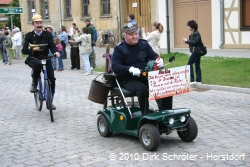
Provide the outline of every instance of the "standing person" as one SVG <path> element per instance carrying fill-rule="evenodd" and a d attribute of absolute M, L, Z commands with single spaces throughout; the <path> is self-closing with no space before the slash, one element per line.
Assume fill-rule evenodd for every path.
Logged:
<path fill-rule="evenodd" d="M 81 42 L 82 40 L 82 45 L 78 48 L 80 48 L 80 54 L 82 55 L 85 65 L 86 69 L 86 73 L 83 75 L 89 75 L 91 74 L 91 70 L 90 66 L 89 57 L 90 54 L 93 50 L 91 44 L 92 40 L 91 39 L 91 33 L 90 35 L 87 27 L 84 27 L 82 30 L 83 34 L 79 36 L 78 34 L 78 36 L 76 35 L 73 40 L 70 40 L 70 42 Z"/>
<path fill-rule="evenodd" d="M 64 56 L 63 59 L 67 59 L 66 45 L 68 44 L 68 36 L 67 31 L 65 26 L 62 26 L 61 28 L 61 32 L 58 36 L 58 37 L 60 40 L 63 47 Z"/>
<path fill-rule="evenodd" d="M 94 28 L 94 42 L 95 44 L 98 38 L 98 33 L 95 27 Z M 96 60 L 96 46 L 93 46 L 93 48 L 94 60 Z"/>
<path fill-rule="evenodd" d="M 70 50 L 71 65 L 70 69 L 73 70 L 79 70 L 80 68 L 80 63 L 79 48 L 79 42 L 72 41 L 74 42 L 70 42 L 71 49 Z M 79 36 L 78 32 L 78 28 L 76 27 L 74 27 L 73 32 L 72 39 L 73 39 Z"/>
<path fill-rule="evenodd" d="M 17 59 L 21 60 L 22 58 L 22 51 L 21 53 L 22 45 L 22 36 L 19 28 L 17 26 L 14 31 L 17 33 L 14 34 L 14 38 L 13 38 L 16 49 L 16 59 L 19 60 Z"/>
<path fill-rule="evenodd" d="M 134 20 L 135 18 L 134 14 L 128 14 L 127 19 L 129 23 L 133 23 L 136 24 L 138 23 Z M 140 37 L 140 28 L 138 28 L 138 33 L 137 31 L 138 34 L 139 39 Z"/>
<path fill-rule="evenodd" d="M 190 65 L 190 74 L 191 82 L 195 82 L 194 76 L 193 65 L 194 63 L 195 65 L 196 77 L 196 81 L 197 83 L 201 83 L 202 81 L 202 77 L 200 64 L 201 56 L 196 54 L 195 51 L 196 46 L 203 46 L 203 45 L 202 41 L 201 36 L 198 30 L 198 24 L 193 20 L 191 20 L 187 22 L 187 27 L 190 32 L 191 30 L 191 36 L 190 34 L 189 39 L 187 39 L 183 37 L 182 40 L 183 41 L 187 44 L 189 44 L 189 48 L 190 48 L 191 55 L 189 59 L 187 64 Z"/>
<path fill-rule="evenodd" d="M 64 55 L 63 51 L 63 47 L 62 47 L 60 39 L 56 38 L 55 37 L 54 41 L 58 50 L 59 54 L 60 52 L 60 57 L 58 59 L 58 65 L 59 67 L 57 71 L 59 71 L 59 72 L 64 70 L 63 59 L 63 53 Z"/>
<path fill-rule="evenodd" d="M 91 38 L 92 52 L 90 54 L 89 59 L 91 67 L 91 69 L 94 69 L 96 66 L 94 54 L 94 51 L 93 46 L 95 46 L 94 37 L 94 26 L 91 24 L 90 19 L 85 19 L 85 24 L 88 29 L 89 34 L 91 34 Z"/>
<path fill-rule="evenodd" d="M 57 68 L 56 61 L 56 56 L 55 58 L 49 49 L 49 56 L 52 56 L 51 61 L 53 69 L 54 70 L 58 69 Z M 52 26 L 48 25 L 50 26 L 46 27 L 46 31 L 50 32 L 52 35 L 52 37 L 53 39 L 57 37 L 56 36 L 53 30 Z"/>
<path fill-rule="evenodd" d="M 12 44 L 12 48 L 14 55 L 13 59 L 17 59 L 16 50 L 16 46 L 14 42 L 14 36 L 16 32 L 15 32 L 13 28 L 12 33 L 12 38 L 11 36 Z"/>
<path fill-rule="evenodd" d="M 12 62 L 10 54 L 10 49 L 12 44 L 12 40 L 10 34 L 9 36 L 9 31 L 7 30 L 6 29 L 4 33 L 6 37 L 6 38 L 3 44 L 5 49 L 6 49 L 6 55 L 7 61 L 6 65 L 11 65 L 12 63 Z"/>
<path fill-rule="evenodd" d="M 27 64 L 31 67 L 32 67 L 33 72 L 32 73 L 32 82 L 30 90 L 31 94 L 37 91 L 38 79 L 39 81 L 40 74 L 43 67 L 41 63 L 36 63 L 36 61 L 31 61 L 33 60 L 29 57 L 34 57 L 40 60 L 43 59 L 47 59 L 48 57 L 48 49 L 50 49 L 52 53 L 53 54 L 57 57 L 61 57 L 54 42 L 51 33 L 47 32 L 48 31 L 43 31 L 43 20 L 41 15 L 37 14 L 35 14 L 32 18 L 32 25 L 34 26 L 34 30 L 29 32 L 25 35 L 25 40 L 24 45 L 22 51 L 23 54 L 27 54 L 29 55 L 25 62 Z M 55 82 L 54 71 L 52 67 L 50 59 L 46 61 L 46 66 L 48 77 L 51 83 L 52 99 L 53 99 L 55 91 Z M 46 47 L 42 49 L 39 47 L 34 47 L 33 49 L 29 48 L 29 44 L 47 44 L 47 47 Z M 52 103 L 52 109 L 55 110 L 56 106 Z"/>
<path fill-rule="evenodd" d="M 149 108 L 149 103 L 148 99 L 149 95 L 148 86 L 148 82 L 147 78 L 140 75 L 141 73 L 140 69 L 145 69 L 146 66 L 149 60 L 156 60 L 157 65 L 160 69 L 164 64 L 162 58 L 158 59 L 158 54 L 156 54 L 146 40 L 139 39 L 138 34 L 138 29 L 137 24 L 131 23 L 126 23 L 123 28 L 123 35 L 125 40 L 115 47 L 112 58 L 112 68 L 113 72 L 119 75 L 119 81 L 122 87 L 133 93 L 137 95 L 142 115 L 147 115 Z M 163 98 L 161 107 L 160 105 L 158 110 L 167 109 L 172 109 L 172 97 L 168 98 Z"/>
<path fill-rule="evenodd" d="M 146 28 L 144 27 L 141 29 L 142 33 L 142 38 L 148 41 L 149 45 L 151 46 L 155 53 L 158 53 L 156 54 L 160 55 L 159 44 L 159 42 L 161 38 L 161 34 L 163 31 L 163 27 L 161 23 L 155 22 L 154 22 L 152 26 L 152 31 L 151 33 L 147 32 Z"/>
<path fill-rule="evenodd" d="M 72 26 L 71 26 L 68 34 L 70 38 L 72 37 L 73 33 L 74 27 L 76 27 L 76 24 L 74 23 L 72 23 Z"/>
<path fill-rule="evenodd" d="M 2 61 L 5 65 L 7 62 L 6 57 L 4 53 L 4 49 L 3 42 L 6 38 L 4 34 L 3 35 L 3 31 L 0 30 L 0 53 L 2 57 Z"/>

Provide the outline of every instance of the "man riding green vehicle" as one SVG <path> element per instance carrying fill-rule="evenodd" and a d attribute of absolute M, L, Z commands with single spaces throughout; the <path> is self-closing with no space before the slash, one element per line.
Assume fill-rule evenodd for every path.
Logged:
<path fill-rule="evenodd" d="M 122 133 L 134 136 L 139 138 L 142 145 L 146 150 L 151 151 L 155 150 L 159 147 L 160 141 L 160 135 L 164 133 L 168 135 L 173 130 L 177 130 L 178 135 L 183 141 L 190 142 L 194 140 L 198 133 L 198 129 L 194 120 L 190 115 L 191 111 L 185 108 L 175 109 L 172 108 L 172 96 L 178 92 L 180 95 L 180 89 L 171 94 L 167 93 L 158 94 L 154 94 L 153 88 L 157 83 L 149 84 L 150 76 L 153 71 L 157 74 L 166 76 L 170 75 L 169 71 L 164 69 L 163 59 L 158 56 L 152 49 L 147 41 L 138 38 L 137 29 L 138 29 L 137 24 L 128 23 L 123 26 L 123 36 L 125 40 L 114 48 L 114 50 L 110 64 L 112 73 L 103 74 L 106 81 L 106 83 L 111 87 L 110 94 L 105 98 L 110 97 L 111 102 L 111 106 L 110 106 L 98 111 L 97 127 L 101 136 L 106 137 L 111 136 L 113 132 L 116 133 Z M 149 106 L 149 96 L 156 100 L 159 110 L 155 110 Z M 138 97 L 139 106 L 134 101 L 134 96 Z M 131 103 L 127 102 L 126 97 L 131 97 Z M 174 56 L 169 59 L 170 63 L 174 61 Z M 91 98 L 91 89 L 90 91 L 89 100 L 96 101 Z M 185 85 L 189 84 L 188 79 L 183 79 L 186 80 Z M 185 89 L 190 91 L 190 87 L 186 86 Z M 186 74 L 183 75 L 187 78 Z M 171 76 L 167 77 L 171 79 Z M 162 88 L 165 89 L 166 86 Z"/>

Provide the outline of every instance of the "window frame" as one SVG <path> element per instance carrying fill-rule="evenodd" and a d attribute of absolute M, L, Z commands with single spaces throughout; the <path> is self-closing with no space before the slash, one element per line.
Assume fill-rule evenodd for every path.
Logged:
<path fill-rule="evenodd" d="M 64 17 L 66 19 L 71 19 L 72 17 L 72 5 L 71 0 L 66 0 L 64 1 L 65 5 L 64 4 L 65 8 L 64 6 L 65 11 L 64 14 L 65 12 Z M 68 2 L 70 3 L 67 3 Z"/>
<path fill-rule="evenodd" d="M 41 8 L 42 18 L 45 20 L 50 20 L 50 16 L 49 15 L 50 15 L 49 8 L 49 0 L 41 0 L 40 3 L 41 1 Z M 47 7 L 48 10 L 48 18 L 45 17 L 45 4 L 47 3 L 48 9 Z M 46 3 L 44 2 L 46 1 Z"/>
<path fill-rule="evenodd" d="M 111 14 L 110 0 L 101 0 L 101 16 L 110 16 Z M 104 7 L 104 5 L 102 4 L 107 3 L 107 10 L 106 8 L 107 12 L 108 13 L 104 13 L 104 9 L 103 11 Z"/>
<path fill-rule="evenodd" d="M 90 17 L 90 9 L 89 11 L 90 7 L 90 0 L 86 0 L 82 0 L 82 16 L 83 18 L 88 17 Z M 86 13 L 84 9 L 86 9 L 83 7 L 87 6 L 87 11 Z M 87 13 L 87 15 L 84 14 Z M 87 3 L 85 2 L 87 1 Z"/>
<path fill-rule="evenodd" d="M 243 0 L 240 0 L 240 30 L 243 31 L 250 31 L 250 26 L 244 26 L 243 23 L 244 16 L 243 5 Z"/>
<path fill-rule="evenodd" d="M 29 0 L 27 1 L 28 3 L 27 2 L 28 8 L 28 22 L 32 22 L 33 12 L 32 14 L 32 9 L 35 9 L 36 11 L 36 1 L 34 0 Z M 32 7 L 32 2 L 34 6 L 34 8 L 32 8 Z"/>

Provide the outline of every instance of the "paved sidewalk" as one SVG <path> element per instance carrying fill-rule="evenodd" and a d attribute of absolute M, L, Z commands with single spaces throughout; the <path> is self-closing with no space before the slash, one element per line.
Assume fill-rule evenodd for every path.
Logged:
<path fill-rule="evenodd" d="M 230 92 L 215 90 L 193 89 L 193 91 L 187 94 L 174 97 L 173 108 L 190 108 L 192 112 L 191 115 L 197 123 L 199 131 L 196 139 L 190 143 L 186 143 L 180 140 L 175 131 L 167 136 L 164 133 L 161 137 L 161 146 L 154 152 L 149 152 L 144 150 L 137 138 L 121 134 L 115 134 L 108 138 L 100 137 L 96 126 L 97 112 L 103 106 L 92 102 L 87 99 L 90 86 L 92 81 L 96 75 L 83 76 L 83 69 L 76 71 L 66 70 L 62 72 L 55 72 L 56 79 L 56 91 L 54 103 L 58 108 L 54 112 L 55 123 L 51 123 L 48 110 L 44 106 L 41 112 L 36 111 L 33 94 L 29 93 L 29 89 L 31 80 L 29 67 L 24 65 L 23 61 L 13 60 L 13 65 L 7 66 L 0 64 L 0 128 L 0 167 L 67 167 L 90 166 L 96 167 L 111 166 L 115 167 L 136 166 L 161 166 L 182 167 L 193 166 L 208 167 L 212 166 L 225 167 L 230 166 L 245 167 L 250 166 L 250 117 L 249 113 L 250 103 L 249 104 L 250 94 Z M 169 155 L 173 157 L 174 155 L 183 157 L 182 159 L 168 160 Z M 191 155 L 197 158 L 189 160 L 185 157 L 190 157 Z M 156 104 L 153 100 L 150 105 L 156 108 Z M 117 156 L 112 161 L 110 155 Z M 68 59 L 64 61 L 67 67 Z M 228 161 L 224 159 L 228 157 Z"/>

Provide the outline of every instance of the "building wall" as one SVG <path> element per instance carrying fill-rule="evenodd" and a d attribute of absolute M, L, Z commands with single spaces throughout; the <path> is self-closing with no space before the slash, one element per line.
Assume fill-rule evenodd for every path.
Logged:
<path fill-rule="evenodd" d="M 224 0 L 224 23 L 225 39 L 225 43 L 223 46 L 223 48 L 250 48 L 250 31 L 241 31 L 240 28 L 240 5 L 240 1 L 238 0 Z"/>
<path fill-rule="evenodd" d="M 166 8 L 166 1 L 158 0 L 157 3 L 157 20 L 164 26 L 164 30 L 162 34 L 161 33 L 160 48 L 167 48 L 167 35 L 166 30 L 167 32 L 167 27 Z M 174 46 L 174 25 L 173 8 L 173 0 L 168 0 L 169 12 L 169 21 L 170 39 L 170 48 L 173 48 Z"/>
<path fill-rule="evenodd" d="M 220 1 L 212 1 L 214 0 L 211 1 L 212 19 L 212 48 L 214 49 L 218 49 L 220 48 L 221 40 L 221 24 L 220 19 L 221 21 L 220 16 Z"/>
<path fill-rule="evenodd" d="M 101 0 L 90 0 L 90 14 L 89 18 L 91 18 L 93 22 L 93 24 L 96 28 L 100 35 L 104 30 L 113 33 L 115 36 L 117 40 L 118 37 L 118 32 L 117 28 L 118 24 L 117 20 L 118 12 L 118 1 L 116 0 L 110 0 L 110 12 L 111 12 L 110 16 L 106 17 L 101 16 Z M 76 23 L 77 27 L 81 30 L 85 26 L 84 19 L 86 19 L 82 17 L 82 5 L 81 0 L 71 0 L 72 10 L 72 18 L 70 19 L 65 19 L 65 7 L 64 0 L 61 0 L 62 21 L 62 25 L 66 26 L 67 30 L 69 30 L 72 24 L 72 23 Z M 54 1 L 49 1 L 49 15 L 50 19 L 48 20 L 44 20 L 44 26 L 52 25 L 56 31 L 57 33 L 60 29 L 60 24 L 59 7 L 58 0 L 52 0 Z M 32 22 L 28 22 L 28 6 L 27 1 L 19 0 L 20 7 L 23 7 L 24 11 L 24 12 L 21 16 L 22 31 L 27 32 L 33 30 Z M 36 0 L 36 13 L 41 14 L 41 5 L 40 1 Z M 101 35 L 97 36 L 100 38 Z"/>

